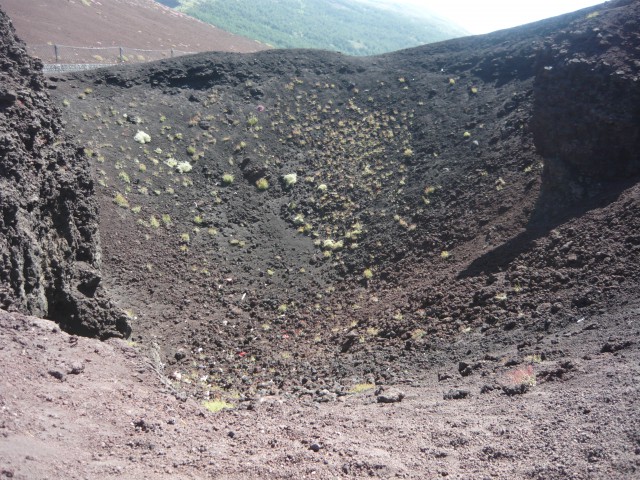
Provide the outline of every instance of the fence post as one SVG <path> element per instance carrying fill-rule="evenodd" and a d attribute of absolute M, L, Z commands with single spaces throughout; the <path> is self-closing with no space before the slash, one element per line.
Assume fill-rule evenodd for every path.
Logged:
<path fill-rule="evenodd" d="M 55 59 L 56 63 L 59 63 L 58 46 L 54 44 L 54 51 Z"/>
<path fill-rule="evenodd" d="M 124 62 L 123 55 L 123 48 L 121 47 L 119 47 L 119 54 L 120 62 L 122 63 Z"/>

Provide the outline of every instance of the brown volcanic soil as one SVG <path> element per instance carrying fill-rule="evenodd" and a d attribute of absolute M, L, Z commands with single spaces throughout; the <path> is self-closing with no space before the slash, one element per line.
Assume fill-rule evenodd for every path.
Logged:
<path fill-rule="evenodd" d="M 190 52 L 217 51 L 240 52 L 254 52 L 266 49 L 265 45 L 247 38 L 226 32 L 150 0 L 112 0 L 99 2 L 95 0 L 44 0 L 33 1 L 15 0 L 0 0 L 0 7 L 10 16 L 20 38 L 29 46 L 52 44 L 87 47 L 123 46 L 130 48 L 164 50 L 173 49 Z"/>
<path fill-rule="evenodd" d="M 248 55 L 208 54 L 50 79 L 49 88 L 77 141 L 82 144 L 96 179 L 104 257 L 104 284 L 131 319 L 134 344 L 78 342 L 73 352 L 64 333 L 42 335 L 53 326 L 17 316 L 3 316 L 3 426 L 6 442 L 0 446 L 11 474 L 27 478 L 57 476 L 59 450 L 76 459 L 78 477 L 181 478 L 436 478 L 636 478 L 640 464 L 638 316 L 640 125 L 639 49 L 640 7 L 637 2 L 620 1 L 516 29 L 442 43 L 373 58 L 350 58 L 326 52 L 276 51 Z M 55 417 L 38 416 L 43 404 L 28 399 L 27 391 L 46 388 Z M 237 408 L 217 414 L 205 413 L 197 402 L 222 398 Z M 93 366 L 101 353 L 110 359 L 96 368 L 68 375 L 80 357 Z M 400 403 L 378 402 L 399 387 L 406 394 Z M 52 446 L 51 453 L 31 454 L 41 441 Z M 138 130 L 150 134 L 150 144 L 133 141 Z M 255 187 L 262 177 L 270 184 L 264 192 Z M 54 433 L 61 423 L 69 435 Z"/>
<path fill-rule="evenodd" d="M 516 346 L 492 353 L 470 376 L 461 377 L 452 363 L 441 370 L 452 377 L 441 381 L 434 369 L 401 386 L 406 396 L 400 403 L 378 404 L 373 390 L 341 397 L 338 401 L 314 402 L 286 394 L 260 396 L 248 408 L 209 413 L 191 399 L 183 402 L 161 388 L 156 371 L 137 346 L 127 346 L 121 339 L 102 343 L 61 333 L 52 322 L 0 312 L 0 363 L 3 369 L 0 397 L 0 478 L 33 479 L 55 478 L 208 479 L 368 478 L 537 479 L 637 479 L 640 462 L 640 423 L 638 419 L 638 384 L 640 368 L 637 344 L 607 341 L 607 337 L 637 338 L 640 305 L 636 303 L 572 326 L 537 343 L 549 356 L 535 367 L 539 383 L 524 395 L 507 396 L 492 388 L 496 382 L 506 382 L 504 363 L 522 358 Z M 470 397 L 454 400 L 442 399 L 452 389 L 470 390 Z M 600 353 L 605 344 L 618 351 Z"/>

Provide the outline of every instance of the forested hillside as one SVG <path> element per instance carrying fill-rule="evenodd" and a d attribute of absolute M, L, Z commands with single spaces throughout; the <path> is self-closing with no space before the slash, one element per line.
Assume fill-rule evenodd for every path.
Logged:
<path fill-rule="evenodd" d="M 280 48 L 316 48 L 338 51 L 353 55 L 372 55 L 434 42 L 464 35 L 464 30 L 440 18 L 417 18 L 384 8 L 379 8 L 353 0 L 337 0 L 329 2 L 322 0 L 277 0 L 269 2 L 257 2 L 249 0 L 162 0 L 161 3 L 174 7 L 179 3 L 178 9 L 201 20 L 233 33 L 243 35 Z"/>

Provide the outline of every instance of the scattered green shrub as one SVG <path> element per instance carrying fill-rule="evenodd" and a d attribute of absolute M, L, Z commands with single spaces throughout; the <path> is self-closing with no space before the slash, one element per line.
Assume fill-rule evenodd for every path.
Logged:
<path fill-rule="evenodd" d="M 297 174 L 295 173 L 289 173 L 291 174 L 287 174 L 282 177 L 286 187 L 291 187 L 297 183 Z"/>
<path fill-rule="evenodd" d="M 332 239 L 325 239 L 322 244 L 325 249 L 333 251 L 342 249 L 344 247 L 344 243 L 343 240 L 335 241 Z"/>
<path fill-rule="evenodd" d="M 129 208 L 129 203 L 125 197 L 121 194 L 117 193 L 114 199 L 114 202 L 119 206 L 123 208 Z"/>
<path fill-rule="evenodd" d="M 184 162 L 179 162 L 176 166 L 176 170 L 180 173 L 187 173 L 191 171 L 193 167 L 192 166 L 188 161 L 182 161 Z"/>
<path fill-rule="evenodd" d="M 263 191 L 267 190 L 269 188 L 269 184 L 267 179 L 263 177 L 256 181 L 256 188 L 257 186 L 258 190 Z"/>
<path fill-rule="evenodd" d="M 203 401 L 203 406 L 211 412 L 215 413 L 225 409 L 231 409 L 235 408 L 235 405 L 227 402 L 223 400 L 218 399 L 216 400 Z"/>
<path fill-rule="evenodd" d="M 150 135 L 143 131 L 139 130 L 138 130 L 134 137 L 134 140 L 139 143 L 142 144 L 150 143 L 151 139 Z"/>
<path fill-rule="evenodd" d="M 128 174 L 124 171 L 121 171 L 118 176 L 124 182 L 128 184 L 130 183 L 130 178 Z"/>
<path fill-rule="evenodd" d="M 349 393 L 351 393 L 356 394 L 365 392 L 371 390 L 375 388 L 375 385 L 370 383 L 361 383 L 354 385 L 350 390 L 349 388 Z"/>

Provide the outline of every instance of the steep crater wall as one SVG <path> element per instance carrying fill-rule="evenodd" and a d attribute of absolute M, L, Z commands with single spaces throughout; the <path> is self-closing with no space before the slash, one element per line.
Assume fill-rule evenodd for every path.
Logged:
<path fill-rule="evenodd" d="M 534 110 L 531 124 L 537 151 L 546 158 L 543 176 L 543 198 L 553 201 L 560 199 L 580 204 L 606 191 L 611 192 L 613 182 L 632 180 L 640 174 L 640 64 L 638 60 L 637 47 L 640 36 L 640 5 L 622 1 L 617 3 L 625 8 L 625 19 L 618 18 L 622 9 L 612 8 L 601 13 L 597 11 L 590 14 L 594 21 L 599 20 L 597 26 L 582 25 L 578 28 L 564 30 L 547 38 L 539 56 L 539 67 L 534 84 Z"/>
<path fill-rule="evenodd" d="M 0 308 L 15 310 L 53 319 L 70 332 L 104 337 L 126 335 L 130 332 L 126 318 L 114 308 L 101 286 L 99 238 L 97 228 L 97 212 L 92 181 L 82 152 L 64 138 L 59 112 L 53 107 L 46 92 L 39 62 L 27 56 L 24 46 L 16 37 L 10 19 L 0 10 L 0 132 Z"/>

